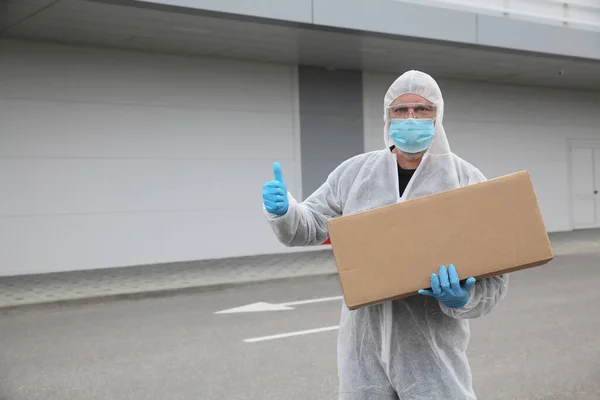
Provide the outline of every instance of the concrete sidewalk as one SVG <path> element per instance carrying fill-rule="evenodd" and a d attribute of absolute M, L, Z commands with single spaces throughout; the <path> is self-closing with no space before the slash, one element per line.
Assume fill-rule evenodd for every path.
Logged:
<path fill-rule="evenodd" d="M 7 277 L 0 277 L 0 309 L 26 305 L 61 302 L 88 299 L 155 295 L 184 290 L 204 290 L 213 287 L 306 276 L 333 274 L 337 272 L 331 250 L 298 253 L 190 262 L 83 271 Z M 581 253 L 600 253 L 600 230 L 588 230 L 550 235 L 556 256 Z"/>

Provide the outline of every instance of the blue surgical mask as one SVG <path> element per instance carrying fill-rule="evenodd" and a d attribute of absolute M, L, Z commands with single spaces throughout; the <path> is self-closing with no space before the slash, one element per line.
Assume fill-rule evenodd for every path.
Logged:
<path fill-rule="evenodd" d="M 407 153 L 418 153 L 427 149 L 431 145 L 435 132 L 433 119 L 419 119 L 410 118 L 406 119 L 392 119 L 390 123 L 389 134 L 398 148 Z"/>

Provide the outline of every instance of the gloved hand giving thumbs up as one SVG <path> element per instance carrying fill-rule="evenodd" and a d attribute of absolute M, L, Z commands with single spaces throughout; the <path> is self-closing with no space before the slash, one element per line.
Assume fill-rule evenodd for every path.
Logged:
<path fill-rule="evenodd" d="M 276 161 L 273 165 L 273 171 L 275 179 L 264 184 L 263 187 L 263 200 L 266 210 L 271 213 L 280 216 L 284 215 L 288 210 L 289 204 L 287 194 L 287 188 L 284 181 L 280 164 Z"/>

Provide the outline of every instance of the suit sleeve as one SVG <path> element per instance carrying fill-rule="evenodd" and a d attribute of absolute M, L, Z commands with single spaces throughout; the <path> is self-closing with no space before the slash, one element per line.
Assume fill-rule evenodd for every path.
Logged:
<path fill-rule="evenodd" d="M 342 215 L 342 209 L 339 198 L 339 171 L 334 171 L 322 185 L 303 202 L 299 202 L 288 192 L 289 207 L 287 213 L 282 216 L 278 216 L 268 213 L 263 206 L 263 210 L 272 229 L 280 242 L 287 246 L 302 246 L 321 245 L 328 237 L 327 220 Z"/>

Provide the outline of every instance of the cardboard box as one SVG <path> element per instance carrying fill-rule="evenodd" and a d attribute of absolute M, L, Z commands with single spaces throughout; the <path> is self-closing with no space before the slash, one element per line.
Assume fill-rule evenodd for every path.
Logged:
<path fill-rule="evenodd" d="M 332 247 L 346 303 L 350 309 L 416 294 L 419 289 L 430 287 L 430 275 L 438 272 L 440 265 L 455 264 L 461 280 L 471 277 L 482 278 L 545 264 L 552 260 L 554 256 L 530 177 L 526 171 L 513 174 L 469 186 L 329 220 L 328 225 Z"/>

